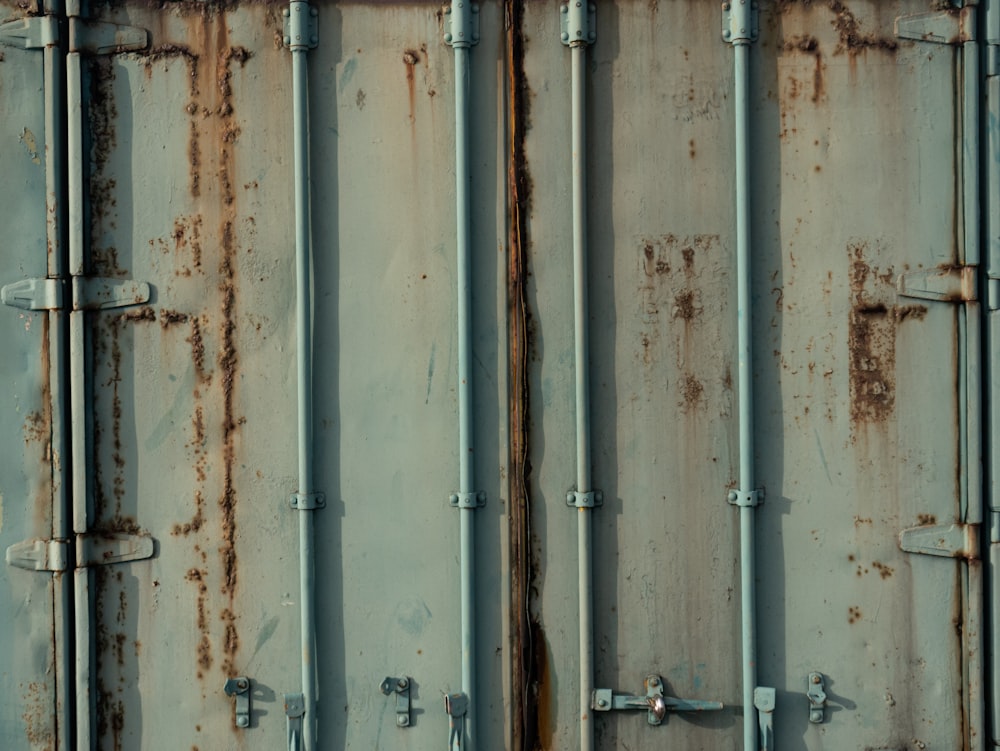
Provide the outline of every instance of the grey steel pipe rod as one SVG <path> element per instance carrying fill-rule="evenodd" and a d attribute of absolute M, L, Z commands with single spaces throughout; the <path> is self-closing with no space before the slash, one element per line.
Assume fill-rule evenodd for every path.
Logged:
<path fill-rule="evenodd" d="M 296 321 L 297 327 L 298 457 L 298 493 L 300 498 L 307 498 L 315 494 L 313 464 L 312 308 L 311 247 L 308 99 L 307 53 L 309 48 L 305 32 L 311 10 L 305 0 L 292 0 L 289 10 L 291 27 L 300 33 L 293 31 L 290 46 L 292 56 L 295 208 Z M 304 751 L 318 749 L 317 706 L 318 683 L 316 663 L 314 510 L 299 508 L 301 655 L 302 683 L 305 710 L 302 737 Z"/>
<path fill-rule="evenodd" d="M 457 279 L 459 433 L 459 494 L 475 494 L 472 402 L 471 285 L 471 269 L 470 246 L 471 224 L 469 145 L 468 99 L 469 91 L 469 47 L 456 44 L 454 48 L 455 76 L 456 155 Z M 460 507 L 460 579 L 461 601 L 461 690 L 470 698 L 465 723 L 466 741 L 462 748 L 473 749 L 476 676 L 475 651 L 475 601 L 474 597 L 475 559 L 474 507 Z"/>
<path fill-rule="evenodd" d="M 739 426 L 739 490 L 743 498 L 754 491 L 753 397 L 752 386 L 752 350 L 750 265 L 749 152 L 749 78 L 748 74 L 749 40 L 734 41 L 736 138 L 735 149 L 737 236 L 738 378 Z M 744 750 L 757 748 L 757 715 L 754 705 L 754 690 L 757 682 L 756 647 L 755 541 L 754 536 L 755 509 L 753 505 L 740 505 L 742 673 L 744 716 Z"/>
<path fill-rule="evenodd" d="M 585 84 L 586 44 L 580 43 L 571 47 L 572 80 L 572 165 L 574 312 L 576 399 L 577 493 L 591 493 L 590 441 L 589 356 L 587 281 L 586 207 Z M 592 508 L 577 508 L 578 528 L 579 683 L 580 751 L 591 751 L 593 747 L 593 713 L 590 707 L 594 676 L 593 662 Z"/>
<path fill-rule="evenodd" d="M 84 311 L 72 310 L 70 314 L 70 448 L 72 459 L 72 527 L 76 534 L 87 533 L 90 518 L 87 467 L 85 341 Z M 68 180 L 68 255 L 70 276 L 84 275 L 84 220 L 83 179 L 84 173 L 83 128 L 82 69 L 80 54 L 73 52 L 66 55 L 67 107 L 68 129 L 67 146 Z M 74 569 L 74 620 L 76 711 L 76 746 L 79 751 L 90 751 L 93 744 L 92 722 L 94 702 L 91 693 L 91 639 L 90 628 L 92 609 L 89 574 L 87 567 Z"/>

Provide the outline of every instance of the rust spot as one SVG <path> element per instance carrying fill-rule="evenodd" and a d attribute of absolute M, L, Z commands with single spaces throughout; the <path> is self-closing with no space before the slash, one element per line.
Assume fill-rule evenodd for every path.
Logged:
<path fill-rule="evenodd" d="M 187 314 L 176 311 L 168 310 L 160 310 L 160 321 L 161 327 L 165 329 L 173 325 L 186 322 L 190 319 Z"/>
<path fill-rule="evenodd" d="M 860 620 L 861 620 L 863 614 L 859 606 L 850 606 L 848 610 L 848 623 L 853 624 Z"/>
<path fill-rule="evenodd" d="M 129 311 L 120 315 L 118 319 L 122 322 L 147 322 L 156 320 L 156 314 L 152 307 L 148 306 L 143 306 L 141 308 Z"/>
<path fill-rule="evenodd" d="M 853 521 L 856 528 L 862 525 L 872 525 L 873 522 L 871 518 L 865 517 L 861 517 L 856 515 L 853 517 Z"/>
<path fill-rule="evenodd" d="M 688 373 L 683 376 L 680 386 L 682 401 L 679 405 L 686 410 L 703 405 L 704 389 L 704 385 L 692 374 Z"/>
<path fill-rule="evenodd" d="M 703 310 L 702 306 L 698 303 L 696 292 L 689 289 L 685 289 L 676 296 L 674 302 L 673 317 L 686 320 L 690 320 L 701 314 Z"/>
<path fill-rule="evenodd" d="M 849 554 L 847 558 L 849 559 L 847 560 L 852 562 L 855 561 L 855 555 L 853 554 Z"/>
<path fill-rule="evenodd" d="M 689 156 L 691 159 L 695 159 L 697 154 L 696 143 L 693 138 L 689 140 Z"/>
<path fill-rule="evenodd" d="M 881 578 L 886 579 L 890 578 L 894 572 L 894 568 L 891 567 L 878 561 L 875 561 L 871 564 L 874 569 L 878 571 Z"/>
<path fill-rule="evenodd" d="M 916 320 L 924 319 L 928 311 L 926 305 L 916 304 L 911 305 L 896 305 L 893 309 L 893 313 L 896 320 L 900 322 L 909 318 Z"/>
<path fill-rule="evenodd" d="M 928 526 L 933 525 L 937 523 L 937 517 L 932 514 L 928 514 L 924 513 L 918 515 L 918 525 L 923 526 Z"/>

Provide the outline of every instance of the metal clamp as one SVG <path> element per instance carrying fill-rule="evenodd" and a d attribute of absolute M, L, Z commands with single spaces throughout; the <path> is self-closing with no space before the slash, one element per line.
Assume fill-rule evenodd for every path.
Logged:
<path fill-rule="evenodd" d="M 603 505 L 603 492 L 598 490 L 585 492 L 573 491 L 567 492 L 566 501 L 568 506 L 578 508 L 595 508 Z"/>
<path fill-rule="evenodd" d="M 469 703 L 468 696 L 463 693 L 445 694 L 444 700 L 446 713 L 450 716 L 449 751 L 460 751 L 463 747 L 465 731 L 464 726 Z"/>
<path fill-rule="evenodd" d="M 291 508 L 299 510 L 313 510 L 325 508 L 326 504 L 325 494 L 321 493 L 309 493 L 305 494 L 295 493 L 290 496 L 289 503 Z"/>
<path fill-rule="evenodd" d="M 753 696 L 754 706 L 758 711 L 758 719 L 760 731 L 760 751 L 774 751 L 773 715 L 776 704 L 776 689 L 768 687 L 755 687 Z"/>
<path fill-rule="evenodd" d="M 445 13 L 448 18 L 447 30 L 444 35 L 444 41 L 454 48 L 467 48 L 478 43 L 480 37 L 479 28 L 479 5 L 467 0 L 452 0 L 451 5 L 446 8 Z"/>
<path fill-rule="evenodd" d="M 396 725 L 401 728 L 405 728 L 410 726 L 410 681 L 406 676 L 397 678 L 395 677 L 386 677 L 380 685 L 380 689 L 383 694 L 388 696 L 394 692 L 396 695 Z"/>
<path fill-rule="evenodd" d="M 587 0 L 570 0 L 560 6 L 561 20 L 561 41 L 566 46 L 584 46 L 596 42 L 596 4 Z"/>
<path fill-rule="evenodd" d="M 824 720 L 824 710 L 826 703 L 827 696 L 825 692 L 825 684 L 823 674 L 819 672 L 811 672 L 808 677 L 807 686 L 807 695 L 809 702 L 809 722 L 815 724 L 821 724 Z"/>
<path fill-rule="evenodd" d="M 644 684 L 646 692 L 645 696 L 635 696 L 615 694 L 612 689 L 597 689 L 593 692 L 591 706 L 596 711 L 643 709 L 647 710 L 647 723 L 652 726 L 659 726 L 665 719 L 668 711 L 697 712 L 719 710 L 723 709 L 723 704 L 719 702 L 680 699 L 664 696 L 662 678 L 654 674 L 646 677 Z"/>
<path fill-rule="evenodd" d="M 287 718 L 287 734 L 289 751 L 301 751 L 302 745 L 302 733 L 303 717 L 305 713 L 305 702 L 303 693 L 284 694 L 285 710 Z"/>
<path fill-rule="evenodd" d="M 285 47 L 293 51 L 298 50 L 315 49 L 318 45 L 318 10 L 310 5 L 304 0 L 291 0 L 290 7 L 283 9 L 283 42 Z"/>
<path fill-rule="evenodd" d="M 755 507 L 763 503 L 764 497 L 764 491 L 759 489 L 748 491 L 744 491 L 733 489 L 728 492 L 727 499 L 730 504 L 740 507 Z"/>
<path fill-rule="evenodd" d="M 250 679 L 242 676 L 234 678 L 227 679 L 223 689 L 227 696 L 235 696 L 235 724 L 237 728 L 248 728 L 250 724 L 251 708 Z"/>
<path fill-rule="evenodd" d="M 759 35 L 759 24 L 758 3 L 754 0 L 730 0 L 722 3 L 723 17 L 723 23 L 722 38 L 728 43 L 744 43 L 756 41 Z"/>
<path fill-rule="evenodd" d="M 485 491 L 479 491 L 475 493 L 454 493 L 450 495 L 449 500 L 451 506 L 459 508 L 470 508 L 472 509 L 485 507 L 487 499 L 487 495 Z"/>

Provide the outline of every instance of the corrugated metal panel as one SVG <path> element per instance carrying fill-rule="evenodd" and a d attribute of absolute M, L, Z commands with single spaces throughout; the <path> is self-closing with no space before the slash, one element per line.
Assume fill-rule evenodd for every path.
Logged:
<path fill-rule="evenodd" d="M 899 275 L 975 261 L 974 151 L 969 146 L 969 57 L 950 45 L 896 39 L 895 19 L 928 10 L 927 2 L 775 2 L 760 8 L 760 37 L 750 46 L 753 372 L 757 482 L 767 497 L 757 512 L 758 683 L 777 688 L 776 748 L 979 748 L 979 562 L 901 552 L 903 529 L 978 521 L 978 321 L 975 303 L 901 297 Z M 153 559 L 94 569 L 96 747 L 270 748 L 286 742 L 282 694 L 301 691 L 297 513 L 287 503 L 296 486 L 296 374 L 291 72 L 280 4 L 111 4 L 93 9 L 101 19 L 149 30 L 148 50 L 87 58 L 84 67 L 88 274 L 149 283 L 149 304 L 87 313 L 90 457 L 94 531 L 150 534 L 157 542 Z M 592 475 L 604 504 L 593 511 L 595 686 L 640 695 L 646 675 L 662 675 L 667 695 L 724 702 L 721 712 L 673 714 L 657 728 L 639 711 L 594 715 L 597 748 L 742 748 L 739 519 L 726 494 L 739 483 L 733 47 L 722 40 L 723 13 L 715 3 L 600 3 L 586 65 Z M 459 512 L 447 502 L 459 483 L 453 50 L 443 42 L 447 15 L 438 3 L 319 4 L 319 47 L 309 52 L 313 210 L 316 488 L 329 502 L 315 513 L 319 748 L 424 748 L 445 743 L 450 727 L 440 697 L 461 688 Z M 475 512 L 477 665 L 471 725 L 478 749 L 580 747 L 577 512 L 565 504 L 576 477 L 569 53 L 561 43 L 558 3 L 483 3 L 471 56 L 474 472 L 488 505 Z M 7 311 L 11 421 L 30 422 L 0 466 L 4 542 L 51 535 L 44 318 Z M 0 192 L 24 239 L 7 265 L 14 276 L 45 276 L 44 170 L 36 163 L 41 122 L 40 57 L 6 50 L 0 73 L 8 136 Z M 11 656 L 13 674 L 38 722 L 4 714 L 0 737 L 47 746 L 54 737 L 53 651 L 50 576 L 6 569 L 0 596 L 24 604 L 8 625 L 30 650 Z M 224 681 L 239 675 L 252 679 L 251 727 L 238 730 Z M 385 676 L 409 678 L 410 726 L 398 728 L 394 698 L 379 691 Z M 806 680 L 813 671 L 825 675 L 824 723 L 809 722 Z M 33 520 L 10 514 L 10 498 L 45 497 Z"/>
<path fill-rule="evenodd" d="M 20 542 L 53 538 L 53 485 L 55 476 L 48 312 L 1 306 L 0 311 L 0 384 L 0 421 L 6 428 L 0 458 L 0 548 L 7 550 Z M 41 51 L 1 48 L 0 53 L 0 96 L 2 100 L 0 163 L 0 201 L 4 214 L 3 270 L 0 286 L 26 279 L 45 277 L 48 272 L 46 229 L 46 132 L 43 90 L 43 59 Z M 0 577 L 0 632 L 8 646 L 0 659 L 0 671 L 7 696 L 0 710 L 0 738 L 6 746 L 37 751 L 56 748 L 59 724 L 57 720 L 58 670 L 54 604 L 61 596 L 63 575 L 5 566 Z M 5 21 L 18 11 L 14 4 L 5 4 L 0 12 Z"/>

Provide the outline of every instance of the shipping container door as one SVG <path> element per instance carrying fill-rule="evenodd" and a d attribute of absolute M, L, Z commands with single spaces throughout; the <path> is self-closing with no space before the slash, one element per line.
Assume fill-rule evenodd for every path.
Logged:
<path fill-rule="evenodd" d="M 94 6 L 95 19 L 146 33 L 142 49 L 82 55 L 83 181 L 87 197 L 86 274 L 150 286 L 145 303 L 88 313 L 86 330 L 92 526 L 95 530 L 153 537 L 157 548 L 153 558 L 92 571 L 94 746 L 101 749 L 278 747 L 285 742 L 284 693 L 299 693 L 297 528 L 287 502 L 295 488 L 294 389 L 288 386 L 292 365 L 289 216 L 291 209 L 283 108 L 289 59 L 273 42 L 281 27 L 280 9 L 256 4 L 232 14 L 210 3 L 166 6 Z M 247 694 L 230 696 L 223 690 L 229 680 L 248 680 Z M 236 725 L 244 699 L 249 699 L 248 728 Z"/>
<path fill-rule="evenodd" d="M 975 543 L 979 521 L 978 308 L 960 282 L 975 278 L 976 253 L 976 51 L 968 16 L 915 2 L 760 3 L 759 34 L 750 45 L 750 177 L 755 475 L 766 500 L 756 510 L 757 684 L 777 689 L 774 748 L 965 748 L 981 743 L 980 584 Z M 599 3 L 586 68 L 588 270 L 593 487 L 603 491 L 604 505 L 593 510 L 594 686 L 642 697 L 646 675 L 661 675 L 668 696 L 724 702 L 722 711 L 670 714 L 665 725 L 651 727 L 644 712 L 599 712 L 593 722 L 597 748 L 743 749 L 741 653 L 739 521 L 726 493 L 738 484 L 736 187 L 734 49 L 722 39 L 723 13 L 715 3 Z M 530 607 L 538 686 L 537 729 L 542 748 L 580 748 L 579 679 L 576 511 L 563 502 L 576 477 L 572 229 L 571 225 L 570 52 L 561 45 L 558 8 L 529 3 L 524 10 L 525 78 L 530 104 L 523 167 L 532 178 L 528 302 L 531 319 L 528 501 L 535 569 Z M 817 696 L 820 712 L 810 714 L 809 690 Z"/>
<path fill-rule="evenodd" d="M 26 10 L 37 13 L 42 9 L 11 2 L 0 6 L 0 138 L 0 204 L 3 208 L 4 240 L 0 251 L 4 305 L 0 307 L 0 376 L 3 385 L 0 406 L 6 438 L 0 454 L 0 548 L 6 551 L 6 564 L 0 577 L 0 630 L 5 644 L 0 661 L 5 697 L 0 710 L 0 743 L 6 747 L 37 750 L 61 748 L 68 739 L 67 648 L 61 636 L 68 621 L 71 552 L 65 542 L 68 535 L 63 474 L 69 459 L 65 452 L 60 371 L 64 366 L 56 342 L 65 332 L 65 319 L 48 308 L 57 283 L 44 280 L 59 276 L 60 224 L 57 220 L 59 127 L 54 108 L 56 81 L 61 64 L 54 51 L 41 49 L 43 19 L 25 20 Z"/>

